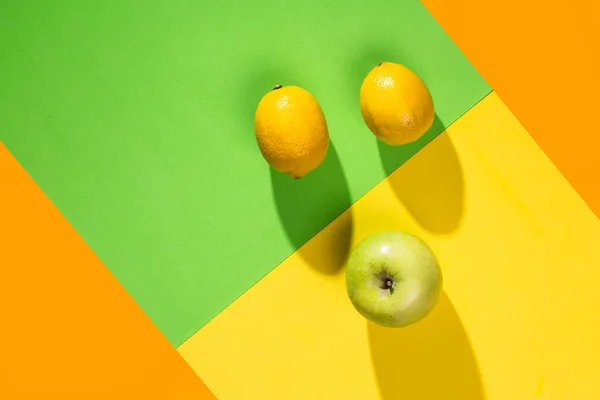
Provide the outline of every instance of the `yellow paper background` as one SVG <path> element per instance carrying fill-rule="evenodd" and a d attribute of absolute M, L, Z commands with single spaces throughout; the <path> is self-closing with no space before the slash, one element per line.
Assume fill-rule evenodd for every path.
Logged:
<path fill-rule="evenodd" d="M 600 370 L 600 290 L 600 222 L 493 92 L 421 151 L 231 305 L 178 349 L 220 400 L 257 399 L 457 399 L 472 400 L 569 399 L 600 399 L 600 385 L 595 378 Z M 370 234 L 385 229 L 405 229 L 420 236 L 428 242 L 438 256 L 444 273 L 444 295 L 433 313 L 423 321 L 407 329 L 383 329 L 368 323 L 353 309 L 346 295 L 344 268 L 335 270 L 349 247 Z"/>

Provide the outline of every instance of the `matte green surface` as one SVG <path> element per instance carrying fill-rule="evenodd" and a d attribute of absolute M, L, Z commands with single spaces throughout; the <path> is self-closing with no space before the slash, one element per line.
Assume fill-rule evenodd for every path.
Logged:
<path fill-rule="evenodd" d="M 489 92 L 487 85 L 417 0 L 185 1 L 90 0 L 36 1 L 4 0 L 0 6 L 0 136 L 2 140 L 174 345 L 180 344 L 410 156 Z M 316 96 L 326 114 L 333 145 L 323 166 L 297 182 L 270 170 L 256 147 L 252 123 L 255 104 L 267 90 L 278 83 L 302 85 Z M 371 67 L 383 60 L 405 63 L 421 75 L 433 94 L 438 117 L 435 127 L 418 143 L 392 150 L 378 144 L 361 119 L 358 103 L 359 84 Z"/>

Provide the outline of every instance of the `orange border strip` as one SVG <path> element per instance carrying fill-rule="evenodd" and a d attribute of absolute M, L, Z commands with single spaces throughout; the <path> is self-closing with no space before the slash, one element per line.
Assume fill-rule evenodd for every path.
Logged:
<path fill-rule="evenodd" d="M 2 327 L 0 331 L 0 371 L 1 377 L 0 398 L 11 399 L 25 398 L 98 399 L 114 398 L 125 399 L 214 399 L 213 395 L 106 268 L 1 143 L 0 145 L 0 296 Z"/>
<path fill-rule="evenodd" d="M 471 0 L 421 0 L 424 4 L 491 86 L 593 211 L 600 217 L 600 186 L 596 180 L 600 169 L 600 135 L 595 121 L 600 83 L 598 78 L 599 60 L 593 49 L 597 47 L 599 32 L 600 5 L 597 1 L 587 0 L 569 3 L 513 0 L 493 1 Z"/>

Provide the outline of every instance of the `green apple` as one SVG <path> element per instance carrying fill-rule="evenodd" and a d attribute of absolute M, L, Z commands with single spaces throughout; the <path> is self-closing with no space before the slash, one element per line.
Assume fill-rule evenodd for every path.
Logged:
<path fill-rule="evenodd" d="M 347 291 L 352 304 L 361 315 L 376 324 L 387 327 L 402 327 L 410 325 L 424 318 L 437 304 L 442 288 L 442 274 L 437 259 L 428 245 L 418 237 L 402 231 L 383 231 L 372 235 L 363 240 L 352 250 L 347 263 L 346 278 Z"/>

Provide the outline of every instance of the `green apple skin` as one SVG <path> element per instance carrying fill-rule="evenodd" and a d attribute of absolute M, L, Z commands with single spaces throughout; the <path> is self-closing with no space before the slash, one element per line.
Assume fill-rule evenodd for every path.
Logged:
<path fill-rule="evenodd" d="M 426 316 L 436 305 L 441 293 L 443 280 L 441 270 L 433 252 L 423 240 L 406 232 L 394 230 L 376 233 L 363 240 L 352 249 L 347 262 L 346 277 L 347 293 L 353 305 L 362 316 L 378 325 L 386 327 L 404 327 L 417 322 Z"/>

